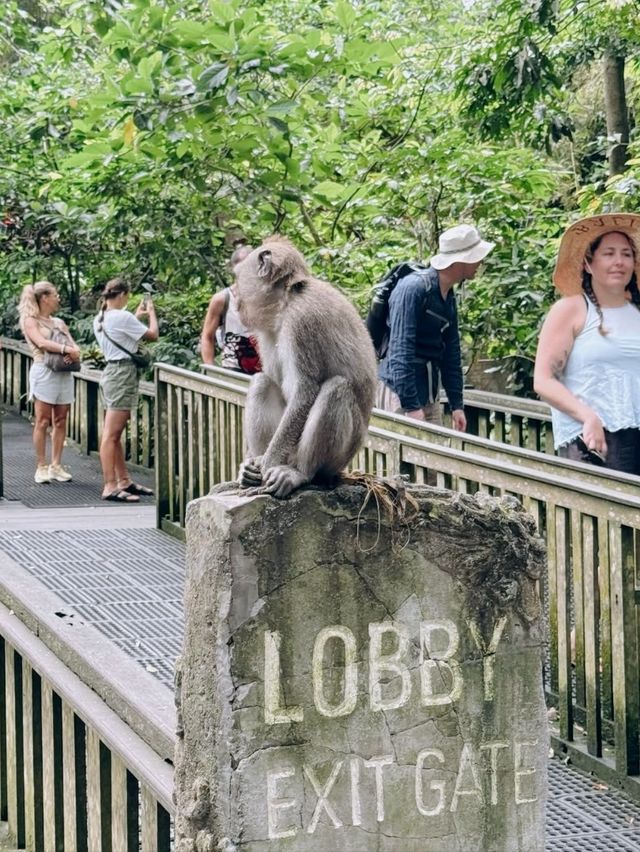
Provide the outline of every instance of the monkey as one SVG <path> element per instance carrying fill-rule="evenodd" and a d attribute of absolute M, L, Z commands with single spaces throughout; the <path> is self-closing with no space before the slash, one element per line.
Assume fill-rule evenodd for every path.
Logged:
<path fill-rule="evenodd" d="M 236 268 L 238 312 L 243 323 L 256 336 L 263 370 L 251 378 L 245 410 L 245 431 L 248 454 L 240 467 L 239 482 L 242 488 L 253 487 L 280 499 L 310 481 L 332 483 L 364 443 L 374 399 L 377 377 L 376 357 L 370 337 L 354 306 L 332 285 L 313 276 L 302 255 L 286 237 L 274 236 L 252 251 Z"/>

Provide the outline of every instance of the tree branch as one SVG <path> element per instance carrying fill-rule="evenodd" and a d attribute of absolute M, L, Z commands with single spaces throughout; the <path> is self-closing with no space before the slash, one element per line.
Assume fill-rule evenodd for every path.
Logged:
<path fill-rule="evenodd" d="M 299 205 L 303 219 L 313 238 L 317 246 L 322 246 L 323 242 L 314 225 L 310 215 L 306 208 L 302 199 L 299 199 Z"/>

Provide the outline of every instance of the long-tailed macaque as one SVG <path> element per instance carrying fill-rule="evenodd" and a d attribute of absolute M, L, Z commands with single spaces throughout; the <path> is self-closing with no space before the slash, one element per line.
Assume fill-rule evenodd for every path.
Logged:
<path fill-rule="evenodd" d="M 252 377 L 245 414 L 245 432 L 249 454 L 240 469 L 240 484 L 244 487 L 261 486 L 263 491 L 282 498 L 309 481 L 330 481 L 342 471 L 363 443 L 374 398 L 377 376 L 374 350 L 366 328 L 355 309 L 341 293 L 329 284 L 313 277 L 301 254 L 286 238 L 270 237 L 236 267 L 238 308 L 242 321 L 257 337 L 263 372 Z"/>

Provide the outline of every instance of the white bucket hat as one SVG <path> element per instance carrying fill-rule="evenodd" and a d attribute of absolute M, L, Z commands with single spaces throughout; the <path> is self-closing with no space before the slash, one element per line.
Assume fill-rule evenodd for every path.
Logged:
<path fill-rule="evenodd" d="M 437 270 L 445 269 L 457 262 L 470 263 L 478 262 L 484 259 L 496 244 L 483 240 L 475 227 L 463 224 L 455 226 L 443 232 L 439 239 L 439 252 L 430 259 L 430 265 Z"/>

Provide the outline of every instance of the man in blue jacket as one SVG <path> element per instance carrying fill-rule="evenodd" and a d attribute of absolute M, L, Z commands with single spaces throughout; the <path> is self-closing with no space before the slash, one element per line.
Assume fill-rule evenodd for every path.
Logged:
<path fill-rule="evenodd" d="M 427 422 L 442 423 L 438 396 L 441 377 L 452 412 L 453 427 L 459 431 L 466 431 L 466 419 L 463 408 L 463 381 L 456 302 L 453 290 L 455 283 L 473 279 L 480 264 L 496 244 L 483 240 L 475 227 L 468 225 L 458 225 L 443 232 L 439 240 L 439 252 L 430 259 L 430 267 L 423 272 L 411 273 L 399 281 L 389 298 L 389 344 L 387 353 L 380 365 L 377 407 Z"/>

